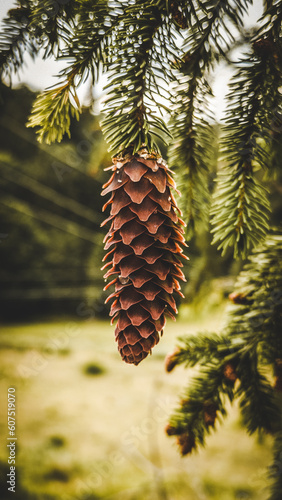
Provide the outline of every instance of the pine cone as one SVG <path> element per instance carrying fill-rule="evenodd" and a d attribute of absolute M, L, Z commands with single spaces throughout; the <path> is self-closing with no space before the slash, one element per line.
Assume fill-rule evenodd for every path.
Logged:
<path fill-rule="evenodd" d="M 165 369 L 168 373 L 172 371 L 178 363 L 178 356 L 180 352 L 180 348 L 176 348 L 173 352 L 168 354 L 165 359 Z"/>
<path fill-rule="evenodd" d="M 172 424 L 167 424 L 165 428 L 165 431 L 168 436 L 172 436 L 179 435 L 180 433 L 180 431 L 176 428 L 171 425 Z"/>
<path fill-rule="evenodd" d="M 174 315 L 177 311 L 176 303 L 172 295 L 174 291 L 182 296 L 178 279 L 186 281 L 181 269 L 183 265 L 178 256 L 183 255 L 181 245 L 185 245 L 183 222 L 175 211 L 180 213 L 170 189 L 175 188 L 175 184 L 164 161 L 157 154 L 150 154 L 145 150 L 141 150 L 137 156 L 128 154 L 123 158 L 115 158 L 110 168 L 113 172 L 111 178 L 103 187 L 102 195 L 111 194 L 109 201 L 104 205 L 103 210 L 111 204 L 110 216 L 103 223 L 111 222 L 111 227 L 105 238 L 105 250 L 111 249 L 103 260 L 111 259 L 102 269 L 110 267 L 103 278 L 114 278 L 104 289 L 114 284 L 115 290 L 106 300 L 114 299 L 110 312 L 112 323 L 117 320 L 115 334 L 121 356 L 125 361 L 136 365 L 146 357 L 158 342 L 164 328 L 166 316 L 175 319 Z"/>
<path fill-rule="evenodd" d="M 230 301 L 231 301 L 235 304 L 242 305 L 246 305 L 251 303 L 247 296 L 246 295 L 242 293 L 241 293 L 234 292 L 230 293 L 228 297 Z"/>
<path fill-rule="evenodd" d="M 215 422 L 217 415 L 218 407 L 215 403 L 211 402 L 207 402 L 203 404 L 204 414 L 204 421 L 207 427 L 211 426 L 214 427 Z"/>
<path fill-rule="evenodd" d="M 236 364 L 238 364 L 233 361 L 234 362 L 229 361 L 231 362 L 228 362 L 224 365 L 223 370 L 224 377 L 233 384 L 235 384 L 235 382 L 237 379 L 238 378 L 236 370 Z"/>
<path fill-rule="evenodd" d="M 170 424 L 166 424 L 165 431 L 168 436 L 176 436 L 176 442 L 178 445 L 180 449 L 180 453 L 183 457 L 184 456 L 192 452 L 196 447 L 196 445 L 195 436 L 191 433 L 190 432 L 181 430 L 181 428 L 174 427 L 174 426 Z"/>
<path fill-rule="evenodd" d="M 177 437 L 177 443 L 179 446 L 181 455 L 184 456 L 191 453 L 196 447 L 196 444 L 194 434 L 184 433 Z"/>

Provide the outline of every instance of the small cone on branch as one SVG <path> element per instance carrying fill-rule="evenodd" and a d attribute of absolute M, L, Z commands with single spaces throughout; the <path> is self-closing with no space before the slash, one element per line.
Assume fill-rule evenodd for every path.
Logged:
<path fill-rule="evenodd" d="M 171 424 L 167 424 L 165 428 L 165 431 L 168 436 L 176 436 L 176 442 L 179 447 L 181 456 L 184 456 L 192 452 L 196 447 L 196 445 L 195 436 L 191 433 L 187 431 L 186 432 L 184 431 L 180 428 L 175 427 Z"/>
<path fill-rule="evenodd" d="M 168 436 L 172 436 L 179 435 L 180 431 L 176 428 L 171 425 L 172 424 L 167 424 L 165 428 L 165 431 Z"/>
<path fill-rule="evenodd" d="M 175 184 L 163 159 L 158 155 L 153 153 L 149 154 L 145 148 L 135 155 L 127 154 L 123 157 L 113 158 L 112 176 L 103 187 L 102 195 L 110 194 L 110 198 L 102 209 L 111 206 L 110 215 L 102 224 L 112 223 L 104 240 L 107 253 L 103 260 L 108 261 L 101 269 L 108 269 L 104 277 L 112 280 L 106 285 L 105 290 L 114 284 L 114 292 L 110 294 L 106 301 L 113 300 L 110 312 L 112 323 L 117 320 L 115 334 L 119 351 L 124 361 L 137 365 L 150 353 L 152 348 L 159 342 L 167 317 L 174 319 L 177 309 L 173 295 L 173 291 L 183 297 L 178 280 L 186 281 L 181 269 L 183 265 L 178 256 L 184 257 L 182 247 L 187 246 L 183 235 L 185 223 L 179 217 L 180 212 L 170 189 L 176 189 Z"/>
<path fill-rule="evenodd" d="M 181 455 L 184 456 L 191 453 L 196 447 L 196 444 L 194 435 L 189 433 L 183 433 L 177 437 L 177 443 L 179 446 Z"/>
<path fill-rule="evenodd" d="M 168 373 L 172 371 L 178 363 L 178 356 L 180 352 L 180 348 L 176 348 L 173 352 L 168 354 L 165 359 L 165 369 Z"/>
<path fill-rule="evenodd" d="M 218 407 L 215 403 L 211 402 L 206 402 L 203 407 L 204 413 L 204 421 L 207 427 L 211 426 L 214 427 L 215 422 L 217 415 Z"/>
<path fill-rule="evenodd" d="M 228 297 L 230 301 L 231 301 L 235 304 L 242 305 L 250 304 L 250 301 L 246 295 L 242 293 L 233 292 L 231 293 L 230 293 Z"/>
<path fill-rule="evenodd" d="M 238 377 L 237 375 L 236 368 L 236 363 L 229 361 L 231 362 L 228 362 L 224 365 L 223 370 L 224 377 L 234 385 Z"/>

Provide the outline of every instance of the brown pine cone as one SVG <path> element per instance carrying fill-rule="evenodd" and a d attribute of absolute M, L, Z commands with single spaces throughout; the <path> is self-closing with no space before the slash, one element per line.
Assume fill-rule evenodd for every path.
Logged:
<path fill-rule="evenodd" d="M 111 194 L 109 201 L 104 205 L 103 210 L 110 205 L 111 209 L 110 215 L 102 225 L 111 222 L 111 227 L 105 238 L 105 250 L 110 250 L 103 260 L 110 260 L 102 269 L 110 267 L 103 278 L 114 278 L 104 289 L 114 284 L 115 290 L 106 300 L 114 299 L 111 308 L 112 323 L 117 320 L 115 334 L 121 356 L 125 361 L 136 365 L 146 357 L 158 342 L 164 328 L 166 316 L 175 319 L 174 315 L 177 311 L 175 300 L 172 295 L 174 291 L 182 296 L 178 279 L 186 281 L 181 269 L 183 265 L 179 258 L 179 255 L 187 259 L 182 253 L 181 245 L 187 246 L 183 234 L 184 223 L 175 212 L 180 212 L 171 193 L 171 188 L 175 188 L 175 184 L 164 161 L 157 154 L 148 154 L 147 150 L 142 150 L 136 155 L 127 154 L 124 158 L 115 158 L 110 168 L 113 172 L 111 178 L 103 187 L 102 195 Z"/>
<path fill-rule="evenodd" d="M 235 384 L 236 379 L 237 381 L 236 365 L 237 363 L 231 361 L 229 362 L 228 362 L 224 365 L 223 370 L 224 377 L 231 382 Z"/>
<path fill-rule="evenodd" d="M 174 427 L 170 424 L 167 424 L 165 428 L 165 431 L 168 436 L 172 436 L 179 435 L 180 431 Z"/>
<path fill-rule="evenodd" d="M 207 402 L 203 404 L 204 414 L 204 421 L 207 427 L 211 426 L 214 427 L 215 422 L 217 415 L 218 407 L 215 403 L 211 402 Z"/>
<path fill-rule="evenodd" d="M 180 349 L 178 348 L 176 348 L 173 352 L 168 354 L 165 359 L 165 369 L 168 373 L 172 371 L 174 369 L 178 362 L 178 354 L 180 353 Z"/>
<path fill-rule="evenodd" d="M 191 453 L 196 447 L 196 444 L 194 435 L 187 433 L 183 433 L 177 437 L 177 443 L 179 446 L 181 455 L 184 456 Z"/>
<path fill-rule="evenodd" d="M 165 431 L 168 436 L 176 436 L 176 443 L 178 444 L 180 451 L 180 455 L 184 456 L 192 452 L 196 447 L 196 445 L 195 436 L 191 433 L 190 432 L 181 430 L 181 428 L 177 428 L 170 424 L 167 424 L 166 428 L 165 426 Z"/>
<path fill-rule="evenodd" d="M 242 293 L 241 293 L 234 292 L 230 293 L 228 297 L 230 301 L 231 301 L 235 304 L 241 305 L 245 305 L 250 303 L 250 301 L 246 295 Z"/>

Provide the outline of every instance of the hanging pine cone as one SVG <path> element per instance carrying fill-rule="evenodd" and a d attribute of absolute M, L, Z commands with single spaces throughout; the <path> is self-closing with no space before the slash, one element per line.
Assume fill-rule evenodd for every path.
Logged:
<path fill-rule="evenodd" d="M 186 281 L 181 269 L 183 265 L 178 256 L 183 255 L 181 245 L 185 245 L 183 222 L 175 212 L 180 212 L 170 190 L 176 186 L 163 159 L 155 154 L 148 154 L 147 150 L 142 150 L 136 155 L 127 154 L 122 158 L 115 158 L 110 169 L 114 172 L 109 180 L 103 187 L 102 195 L 111 194 L 109 201 L 104 205 L 103 210 L 110 205 L 111 209 L 110 215 L 103 223 L 111 222 L 111 227 L 105 238 L 105 250 L 109 250 L 103 260 L 111 259 L 102 269 L 110 267 L 103 278 L 114 278 L 105 288 L 115 285 L 115 290 L 106 300 L 114 299 L 110 312 L 112 323 L 117 320 L 115 334 L 121 356 L 125 361 L 136 365 L 146 357 L 158 342 L 164 328 L 166 316 L 175 319 L 174 315 L 177 311 L 176 304 L 172 295 L 174 291 L 182 296 L 178 279 Z"/>

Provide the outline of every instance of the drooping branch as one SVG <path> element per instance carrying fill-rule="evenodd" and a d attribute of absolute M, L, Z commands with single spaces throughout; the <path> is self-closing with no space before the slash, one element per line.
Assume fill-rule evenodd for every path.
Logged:
<path fill-rule="evenodd" d="M 2 29 L 0 35 L 0 75 L 1 79 L 8 77 L 11 81 L 12 74 L 18 72 L 23 64 L 25 50 L 33 58 L 38 51 L 39 47 L 36 41 L 35 37 L 30 37 L 31 10 L 28 2 L 23 2 L 18 8 L 12 9 L 8 12 L 8 16 L 2 21 Z"/>
<path fill-rule="evenodd" d="M 262 39 L 259 34 L 253 37 L 252 48 L 248 54 L 239 62 L 237 71 L 230 84 L 229 102 L 227 111 L 223 154 L 226 165 L 219 174 L 218 185 L 215 195 L 212 210 L 212 220 L 214 236 L 213 243 L 219 244 L 218 248 L 224 253 L 231 245 L 235 257 L 246 257 L 252 247 L 262 240 L 268 229 L 268 220 L 270 208 L 265 189 L 256 177 L 256 171 L 260 168 L 266 169 L 271 167 L 269 150 L 277 148 L 273 126 L 281 123 L 281 59 L 278 55 L 281 51 L 281 41 L 275 38 L 276 26 L 270 22 L 264 30 Z"/>
<path fill-rule="evenodd" d="M 105 136 L 110 145 L 110 150 L 116 154 L 126 148 L 130 148 L 131 152 L 135 152 L 145 145 L 149 151 L 158 151 L 156 140 L 158 136 L 165 142 L 165 137 L 170 135 L 163 119 L 154 112 L 155 107 L 167 109 L 165 105 L 158 99 L 162 91 L 161 79 L 167 82 L 172 76 L 169 65 L 168 59 L 173 52 L 171 32 L 165 28 L 165 12 L 162 6 L 156 7 L 147 2 L 138 2 L 133 6 L 128 7 L 125 11 L 123 25 L 119 27 L 116 40 L 119 51 L 115 54 L 109 67 L 112 74 L 110 81 L 106 88 L 110 91 L 105 103 L 106 116 L 102 125 Z"/>
<path fill-rule="evenodd" d="M 85 12 L 85 4 L 75 20 L 74 33 L 58 56 L 63 59 L 68 58 L 71 63 L 60 73 L 61 81 L 52 88 L 44 91 L 37 98 L 34 104 L 31 115 L 29 119 L 28 126 L 33 127 L 39 127 L 38 132 L 38 139 L 41 143 L 44 139 L 49 144 L 55 141 L 60 142 L 66 132 L 69 136 L 69 129 L 72 115 L 79 119 L 80 105 L 77 95 L 77 88 L 88 76 L 91 73 L 93 83 L 97 82 L 99 74 L 99 69 L 106 67 L 106 43 L 109 36 L 115 28 L 116 17 L 116 13 L 113 14 L 112 19 L 109 16 L 108 2 L 100 2 Z M 52 128 L 49 127 L 52 122 Z"/>
<path fill-rule="evenodd" d="M 190 336 L 181 340 L 179 347 L 168 359 L 166 365 L 167 371 L 171 371 L 176 365 L 183 363 L 189 368 L 198 365 L 202 370 L 193 378 L 185 392 L 179 406 L 171 418 L 167 430 L 167 434 L 176 436 L 182 454 L 186 454 L 204 443 L 210 429 L 214 427 L 219 415 L 225 416 L 227 398 L 231 401 L 235 398 L 239 399 L 239 404 L 243 422 L 249 433 L 260 431 L 279 435 L 281 431 L 282 347 L 281 341 L 282 287 L 281 269 L 282 243 L 281 235 L 271 235 L 265 244 L 254 252 L 240 275 L 235 290 L 230 296 L 234 306 L 230 313 L 227 325 L 222 335 L 215 334 Z M 269 366 L 273 369 L 275 377 L 274 382 L 269 375 Z"/>
<path fill-rule="evenodd" d="M 185 54 L 179 67 L 179 85 L 176 89 L 176 104 L 172 128 L 175 141 L 172 142 L 170 150 L 170 163 L 176 167 L 183 196 L 182 206 L 187 224 L 187 237 L 190 238 L 194 235 L 195 229 L 203 221 L 207 226 L 210 200 L 208 185 L 210 173 L 208 167 L 217 155 L 213 145 L 214 133 L 212 125 L 214 120 L 209 110 L 208 98 L 213 94 L 206 78 L 215 61 L 226 55 L 234 41 L 234 36 L 228 24 L 233 23 L 238 31 L 242 23 L 242 16 L 245 10 L 243 3 L 236 8 L 228 2 L 202 2 L 200 8 L 196 8 L 191 23 L 190 32 L 184 46 Z M 208 18 L 199 14 L 201 12 L 207 14 Z M 223 29 L 226 34 L 222 36 Z"/>

